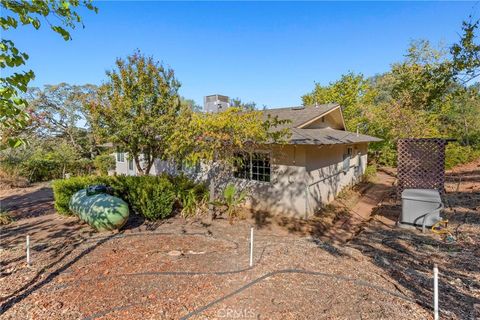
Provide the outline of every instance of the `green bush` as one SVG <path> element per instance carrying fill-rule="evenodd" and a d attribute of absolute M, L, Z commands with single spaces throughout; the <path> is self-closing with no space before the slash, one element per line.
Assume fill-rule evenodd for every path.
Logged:
<path fill-rule="evenodd" d="M 63 164 L 57 160 L 32 157 L 28 159 L 19 159 L 12 157 L 6 157 L 0 160 L 0 169 L 11 176 L 22 177 L 26 178 L 30 182 L 34 182 L 47 181 L 60 178 L 62 177 L 64 171 L 73 175 L 83 175 L 91 172 L 93 165 L 91 160 L 87 159 L 79 159 Z"/>
<path fill-rule="evenodd" d="M 4 211 L 0 209 L 0 225 L 7 225 L 13 222 L 14 220 L 14 218 L 6 211 Z"/>
<path fill-rule="evenodd" d="M 61 214 L 69 215 L 72 213 L 69 209 L 69 202 L 72 195 L 78 191 L 85 188 L 89 185 L 102 183 L 111 185 L 111 181 L 110 177 L 85 176 L 83 177 L 73 177 L 73 178 L 57 180 L 53 181 L 52 185 L 54 196 L 54 205 L 56 210 Z"/>
<path fill-rule="evenodd" d="M 226 211 L 229 218 L 231 219 L 237 216 L 237 212 L 240 205 L 246 200 L 247 196 L 247 191 L 238 189 L 233 183 L 230 183 L 224 188 L 222 196 L 223 198 L 218 203 L 218 204 L 226 206 Z"/>
<path fill-rule="evenodd" d="M 99 174 L 103 175 L 107 175 L 109 170 L 111 170 L 115 168 L 115 160 L 114 156 L 108 154 L 104 154 L 102 155 L 98 155 L 93 161 L 95 168 L 98 172 Z"/>
<path fill-rule="evenodd" d="M 19 177 L 24 177 L 30 182 L 47 181 L 53 178 L 57 178 L 61 176 L 61 171 L 57 162 L 53 160 L 32 158 L 26 159 L 22 159 L 18 157 L 3 157 L 0 162 L 0 166 L 1 170 L 8 174 L 12 176 Z"/>
<path fill-rule="evenodd" d="M 93 184 L 105 184 L 112 187 L 115 196 L 119 197 L 126 201 L 134 211 L 150 220 L 162 219 L 168 217 L 172 212 L 176 197 L 173 183 L 166 176 L 116 176 L 112 177 L 106 176 L 87 176 L 83 177 L 74 177 L 69 179 L 57 180 L 52 183 L 56 210 L 62 214 L 71 214 L 68 207 L 71 196 L 76 192 Z"/>
<path fill-rule="evenodd" d="M 366 168 L 364 173 L 362 177 L 362 182 L 373 182 L 374 179 L 377 173 L 377 168 L 375 164 L 368 164 Z"/>
<path fill-rule="evenodd" d="M 175 201 L 175 193 L 174 186 L 169 179 L 163 176 L 138 176 L 136 177 L 126 177 L 127 197 L 127 201 L 134 210 L 141 214 L 146 218 L 150 220 L 164 219 L 172 214 Z"/>
<path fill-rule="evenodd" d="M 187 217 L 192 216 L 202 211 L 206 206 L 208 202 L 209 194 L 207 186 L 203 183 L 197 183 L 191 179 L 184 175 L 180 175 L 170 178 L 174 186 L 176 199 L 178 203 L 181 208 L 181 213 L 183 217 Z"/>
<path fill-rule="evenodd" d="M 480 150 L 470 146 L 463 146 L 457 143 L 448 143 L 446 149 L 446 164 L 445 162 L 446 169 L 450 169 L 455 166 L 461 164 L 470 162 L 480 157 Z"/>

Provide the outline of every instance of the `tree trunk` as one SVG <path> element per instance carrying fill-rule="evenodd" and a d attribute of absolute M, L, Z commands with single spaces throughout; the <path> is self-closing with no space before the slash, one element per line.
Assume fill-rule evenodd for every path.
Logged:
<path fill-rule="evenodd" d="M 133 158 L 135 162 L 136 167 L 139 174 L 140 175 L 144 175 L 144 171 L 142 167 L 141 166 L 139 159 L 139 156 L 138 155 L 134 155 Z"/>
<path fill-rule="evenodd" d="M 149 158 L 147 164 L 145 171 L 146 176 L 147 175 L 149 174 L 154 162 L 154 159 Z"/>

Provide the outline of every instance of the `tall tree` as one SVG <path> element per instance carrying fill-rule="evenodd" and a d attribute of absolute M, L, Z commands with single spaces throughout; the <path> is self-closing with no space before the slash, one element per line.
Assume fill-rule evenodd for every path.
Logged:
<path fill-rule="evenodd" d="M 87 108 L 88 103 L 95 100 L 97 86 L 88 84 L 86 85 L 72 85 L 65 83 L 61 83 L 57 85 L 46 85 L 43 89 L 35 88 L 28 89 L 28 101 L 32 116 L 31 124 L 29 129 L 34 132 L 37 136 L 47 138 L 52 137 L 63 138 L 68 142 L 82 155 L 90 158 L 94 145 L 94 140 L 91 134 L 91 125 Z"/>
<path fill-rule="evenodd" d="M 383 138 L 383 142 L 372 144 L 370 150 L 381 164 L 394 165 L 396 160 L 396 142 L 398 138 L 415 137 L 440 137 L 457 138 L 458 145 L 450 144 L 450 150 L 456 149 L 456 154 L 466 154 L 475 155 L 475 148 L 480 150 L 478 142 L 480 135 L 479 117 L 480 109 L 478 86 L 468 85 L 465 81 L 473 81 L 480 72 L 480 64 L 477 58 L 480 47 L 475 44 L 475 35 L 476 25 L 464 23 L 463 33 L 459 42 L 451 47 L 450 52 L 444 47 L 434 47 L 426 40 L 412 42 L 403 60 L 392 64 L 389 71 L 368 79 L 349 73 L 327 86 L 316 85 L 313 91 L 302 97 L 304 104 L 309 105 L 317 103 L 338 102 L 344 107 L 345 118 L 348 130 L 354 130 L 358 124 L 363 123 L 362 132 Z M 447 154 L 447 162 L 451 155 Z M 463 159 L 471 159 L 470 156 Z"/>
<path fill-rule="evenodd" d="M 316 83 L 313 91 L 301 97 L 304 105 L 310 105 L 330 103 L 337 103 L 342 106 L 347 127 L 350 130 L 355 130 L 357 126 L 362 123 L 363 117 L 363 106 L 370 104 L 375 96 L 376 93 L 371 86 L 368 80 L 363 77 L 363 75 L 350 72 L 342 76 L 338 81 L 333 82 L 326 86 L 323 86 L 318 83 Z"/>
<path fill-rule="evenodd" d="M 462 33 L 458 42 L 453 44 L 450 49 L 453 59 L 453 64 L 455 76 L 464 84 L 476 79 L 480 74 L 480 44 L 476 43 L 477 34 L 476 33 L 478 29 L 480 21 L 479 20 L 473 21 L 471 16 L 468 21 L 463 21 L 462 26 Z"/>
<path fill-rule="evenodd" d="M 23 142 L 17 135 L 18 131 L 27 125 L 29 121 L 27 110 L 27 101 L 21 96 L 27 91 L 28 83 L 36 76 L 32 70 L 18 72 L 14 69 L 25 65 L 29 57 L 27 53 L 20 51 L 12 40 L 6 39 L 2 36 L 0 44 L 0 67 L 2 71 L 0 78 L 0 147 L 10 146 L 14 147 L 19 145 Z M 41 27 L 43 19 L 47 22 L 52 30 L 60 35 L 66 40 L 71 40 L 70 30 L 74 29 L 79 24 L 83 26 L 81 16 L 77 13 L 80 7 L 97 12 L 97 8 L 91 4 L 91 0 L 46 0 L 42 1 L 38 0 L 31 1 L 23 0 L 0 0 L 1 11 L 0 24 L 3 30 L 15 29 L 20 25 L 30 25 L 37 29 Z"/>
<path fill-rule="evenodd" d="M 174 131 L 178 129 L 177 122 L 183 109 L 178 92 L 180 84 L 175 78 L 173 70 L 168 68 L 137 51 L 125 59 L 116 59 L 116 69 L 107 72 L 108 82 L 101 86 L 98 93 L 99 98 L 96 102 L 90 104 L 89 109 L 95 129 L 104 137 L 108 139 L 120 149 L 128 153 L 135 161 L 138 171 L 142 174 L 148 174 L 156 158 L 165 159 L 169 140 Z"/>

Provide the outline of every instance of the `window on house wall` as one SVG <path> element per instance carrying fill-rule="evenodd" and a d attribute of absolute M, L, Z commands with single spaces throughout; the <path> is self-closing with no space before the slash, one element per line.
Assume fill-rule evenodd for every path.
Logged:
<path fill-rule="evenodd" d="M 349 157 L 350 155 L 350 158 L 353 154 L 353 147 L 347 147 L 347 152 L 346 152 Z"/>
<path fill-rule="evenodd" d="M 347 147 L 346 150 L 345 154 L 343 156 L 343 171 L 346 172 L 350 169 L 352 154 L 353 156 L 353 147 Z"/>
<path fill-rule="evenodd" d="M 133 159 L 129 159 L 128 164 L 128 169 L 132 171 L 134 170 L 134 161 Z"/>
<path fill-rule="evenodd" d="M 117 151 L 117 162 L 124 162 L 125 160 L 125 153 Z"/>
<path fill-rule="evenodd" d="M 271 171 L 270 162 L 270 157 L 268 153 L 251 153 L 253 154 L 245 153 L 236 154 L 235 166 L 234 177 L 242 179 L 259 181 L 266 182 L 270 182 L 270 175 Z"/>

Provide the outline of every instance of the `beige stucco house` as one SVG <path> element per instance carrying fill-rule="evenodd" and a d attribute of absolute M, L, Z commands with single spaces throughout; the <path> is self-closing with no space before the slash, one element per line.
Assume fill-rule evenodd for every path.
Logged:
<path fill-rule="evenodd" d="M 321 205 L 331 202 L 343 188 L 356 183 L 364 173 L 366 168 L 368 143 L 381 140 L 374 137 L 346 131 L 341 107 L 337 104 L 263 110 L 265 116 L 270 115 L 279 119 L 287 119 L 291 122 L 285 125 L 291 130 L 291 138 L 284 144 L 267 145 L 253 154 L 243 155 L 242 165 L 228 176 L 228 182 L 233 182 L 241 188 L 248 188 L 250 197 L 246 205 L 256 210 L 266 211 L 273 214 L 282 214 L 299 217 L 307 217 L 315 213 Z M 136 170 L 133 161 L 129 160 L 126 154 L 116 153 L 116 174 L 136 175 Z M 162 161 L 157 161 L 149 174 L 158 174 L 164 172 L 172 174 L 179 173 L 176 165 Z M 206 165 L 196 168 L 189 168 L 186 173 L 200 180 L 209 180 L 209 171 Z"/>

